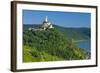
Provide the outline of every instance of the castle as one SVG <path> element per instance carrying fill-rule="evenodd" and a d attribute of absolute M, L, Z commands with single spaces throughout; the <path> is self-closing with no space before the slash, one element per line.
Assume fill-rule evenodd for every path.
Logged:
<path fill-rule="evenodd" d="M 52 24 L 48 21 L 48 17 L 46 15 L 46 17 L 42 24 L 42 27 L 45 31 L 45 29 L 49 29 L 54 28 Z"/>
<path fill-rule="evenodd" d="M 48 17 L 46 15 L 45 19 L 42 24 L 40 28 L 36 29 L 37 28 L 29 28 L 29 30 L 35 30 L 35 31 L 39 30 L 43 30 L 50 29 L 54 28 L 52 24 L 48 21 Z"/>

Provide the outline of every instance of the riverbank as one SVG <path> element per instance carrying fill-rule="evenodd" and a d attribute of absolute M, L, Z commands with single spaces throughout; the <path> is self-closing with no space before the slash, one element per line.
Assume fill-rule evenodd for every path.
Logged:
<path fill-rule="evenodd" d="M 89 39 L 86 39 L 82 40 L 75 40 L 72 42 L 78 43 L 79 42 L 83 42 L 91 40 Z"/>
<path fill-rule="evenodd" d="M 76 46 L 85 50 L 88 52 L 92 51 L 91 50 L 91 41 L 89 40 L 77 40 L 79 41 L 75 41 Z"/>

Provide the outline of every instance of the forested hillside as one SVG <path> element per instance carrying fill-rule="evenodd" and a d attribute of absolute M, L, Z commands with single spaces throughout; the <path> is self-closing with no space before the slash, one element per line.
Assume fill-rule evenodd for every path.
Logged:
<path fill-rule="evenodd" d="M 74 39 L 70 38 L 69 40 L 70 35 L 69 37 L 69 34 L 65 33 L 67 34 L 62 33 L 63 29 L 62 31 L 58 31 L 62 29 L 60 29 L 56 26 L 58 28 L 44 30 L 40 31 L 31 31 L 33 30 L 29 31 L 28 28 L 31 26 L 26 25 L 24 26 L 23 37 L 23 51 L 24 55 L 23 62 L 33 62 L 48 61 L 53 61 L 68 60 L 73 60 L 86 59 L 86 57 L 87 55 L 85 50 L 78 48 L 77 47 L 73 41 L 75 39 L 73 38 Z M 32 25 L 31 27 L 33 27 Z M 37 27 L 36 25 L 35 27 Z M 89 35 L 88 33 L 87 35 Z M 67 36 L 68 34 L 68 38 Z"/>
<path fill-rule="evenodd" d="M 91 35 L 90 31 L 92 30 L 90 28 L 82 27 L 77 28 L 79 27 L 75 28 L 71 27 L 73 28 L 69 27 L 65 28 L 67 27 L 61 27 L 61 26 L 54 25 L 55 28 L 60 31 L 66 36 L 70 39 L 72 39 L 72 38 L 76 40 L 85 40 L 90 39 Z"/>
<path fill-rule="evenodd" d="M 81 28 L 83 27 L 78 28 L 64 27 L 59 26 L 57 25 L 53 25 L 55 29 L 56 29 L 62 33 L 68 38 L 70 39 L 81 40 L 85 40 L 90 39 L 91 35 L 90 31 L 92 30 L 89 28 L 84 28 L 86 27 Z M 36 28 L 40 28 L 41 27 L 40 24 L 36 25 L 35 24 L 33 25 L 34 24 L 27 25 L 27 24 L 23 26 L 24 28 L 24 30 L 29 30 L 27 29 L 31 27 Z"/>

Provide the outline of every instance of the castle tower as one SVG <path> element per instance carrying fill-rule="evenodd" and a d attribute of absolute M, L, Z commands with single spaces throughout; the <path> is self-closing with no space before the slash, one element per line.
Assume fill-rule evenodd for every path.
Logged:
<path fill-rule="evenodd" d="M 48 17 L 46 15 L 45 20 L 45 22 L 48 22 Z"/>
<path fill-rule="evenodd" d="M 48 28 L 53 28 L 52 24 L 48 21 L 48 17 L 46 16 L 44 21 L 43 22 L 42 27 L 44 30 Z"/>

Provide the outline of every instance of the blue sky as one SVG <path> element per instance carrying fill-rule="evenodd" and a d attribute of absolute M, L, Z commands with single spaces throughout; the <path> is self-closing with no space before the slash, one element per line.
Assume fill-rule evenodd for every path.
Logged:
<path fill-rule="evenodd" d="M 52 11 L 41 11 L 27 10 L 23 10 L 23 24 L 29 24 L 27 25 L 32 24 L 42 24 L 42 23 L 44 20 L 46 16 L 48 16 L 48 20 L 53 24 L 65 27 L 90 27 L 91 21 L 91 14 L 90 13 L 86 13 L 72 12 L 60 12 L 56 11 L 58 12 Z"/>

